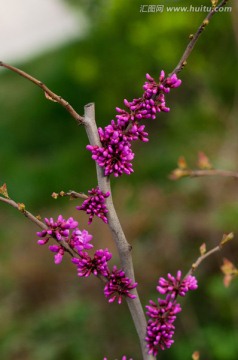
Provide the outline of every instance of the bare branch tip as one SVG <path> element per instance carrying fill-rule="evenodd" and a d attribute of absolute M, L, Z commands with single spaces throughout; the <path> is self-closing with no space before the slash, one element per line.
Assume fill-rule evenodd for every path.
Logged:
<path fill-rule="evenodd" d="M 227 242 L 228 242 L 234 239 L 234 233 L 232 232 L 228 234 L 224 234 L 222 239 L 219 245 L 221 249 Z"/>
<path fill-rule="evenodd" d="M 0 194 L 4 196 L 5 198 L 10 199 L 10 197 L 9 197 L 6 183 L 4 183 L 0 188 Z"/>

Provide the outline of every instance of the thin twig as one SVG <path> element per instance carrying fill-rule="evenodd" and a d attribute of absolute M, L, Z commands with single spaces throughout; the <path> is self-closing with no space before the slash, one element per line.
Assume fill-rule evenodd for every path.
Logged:
<path fill-rule="evenodd" d="M 14 72 L 32 82 L 43 90 L 47 99 L 58 103 L 64 107 L 70 114 L 79 124 L 83 124 L 84 120 L 82 116 L 80 116 L 72 106 L 64 99 L 60 96 L 56 94 L 45 85 L 44 83 L 25 72 L 15 67 L 0 61 L 0 66 L 1 66 Z"/>
<path fill-rule="evenodd" d="M 215 7 L 213 7 L 206 17 L 204 19 L 202 23 L 199 27 L 195 34 L 191 35 L 190 36 L 191 39 L 186 48 L 179 62 L 175 68 L 169 76 L 179 73 L 184 67 L 187 63 L 187 60 L 191 53 L 198 39 L 203 32 L 206 27 L 209 23 L 210 19 L 218 12 L 220 8 L 224 6 L 228 1 L 229 0 L 222 0 L 220 4 Z"/>
<path fill-rule="evenodd" d="M 238 173 L 233 171 L 222 170 L 218 169 L 212 169 L 210 170 L 190 170 L 189 172 L 189 176 L 194 177 L 212 176 L 233 177 L 232 178 L 238 179 Z"/>
<path fill-rule="evenodd" d="M 200 264 L 207 258 L 216 252 L 220 251 L 223 247 L 225 245 L 232 240 L 233 240 L 234 236 L 234 234 L 235 233 L 231 232 L 227 234 L 223 234 L 222 240 L 220 242 L 217 246 L 208 251 L 206 251 L 206 245 L 204 243 L 200 249 L 201 255 L 199 256 L 195 262 L 196 263 L 193 263 L 191 268 L 186 275 L 185 278 L 190 275 L 193 274 Z M 201 249 L 202 247 L 205 251 L 201 251 Z M 205 245 L 205 249 L 204 246 L 204 244 Z"/>
<path fill-rule="evenodd" d="M 208 257 L 214 253 L 219 251 L 221 250 L 221 246 L 219 245 L 215 247 L 204 254 L 198 257 L 198 258 L 195 263 L 194 262 L 191 268 L 186 275 L 185 278 L 190 275 L 194 273 L 197 268 L 202 262 L 203 261 Z"/>
<path fill-rule="evenodd" d="M 23 204 L 16 203 L 15 201 L 9 198 L 1 197 L 0 195 L 0 201 L 4 202 L 15 208 L 39 227 L 45 230 L 47 229 L 47 225 L 45 224 L 41 221 L 35 216 L 28 211 L 24 209 L 24 206 L 22 206 Z"/>
<path fill-rule="evenodd" d="M 17 203 L 13 200 L 9 198 L 1 197 L 0 195 L 0 201 L 6 203 L 15 208 L 22 214 L 34 223 L 39 227 L 44 230 L 47 230 L 48 228 L 46 224 L 44 223 L 31 213 L 29 211 L 25 210 L 25 208 L 24 204 Z M 73 258 L 77 253 L 72 250 L 69 246 L 66 241 L 62 240 L 61 239 L 60 243 L 64 248 L 66 252 L 68 252 Z"/>
<path fill-rule="evenodd" d="M 85 200 L 88 199 L 89 196 L 83 193 L 79 193 L 74 191 L 69 190 L 71 191 L 66 192 L 62 191 L 58 193 L 53 192 L 51 196 L 56 199 L 59 197 L 63 197 L 67 196 L 71 199 L 81 198 Z"/>
<path fill-rule="evenodd" d="M 238 179 L 238 172 L 231 171 L 218 169 L 200 169 L 196 170 L 186 169 L 180 169 L 178 168 L 173 171 L 170 176 L 170 179 L 175 180 L 177 180 L 184 177 L 199 177 L 214 176 L 229 177 L 233 178 Z"/>

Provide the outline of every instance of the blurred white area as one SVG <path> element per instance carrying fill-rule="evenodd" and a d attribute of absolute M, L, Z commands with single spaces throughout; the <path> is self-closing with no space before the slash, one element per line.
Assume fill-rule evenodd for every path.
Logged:
<path fill-rule="evenodd" d="M 24 61 L 48 49 L 57 47 L 68 40 L 74 38 L 78 38 L 82 36 L 86 30 L 86 21 L 82 15 L 74 14 L 73 9 L 67 6 L 60 0 L 0 0 L 0 60 L 6 62 Z"/>

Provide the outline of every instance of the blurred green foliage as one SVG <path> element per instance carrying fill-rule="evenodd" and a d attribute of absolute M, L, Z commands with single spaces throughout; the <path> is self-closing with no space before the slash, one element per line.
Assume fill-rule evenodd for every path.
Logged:
<path fill-rule="evenodd" d="M 209 248 L 218 243 L 224 232 L 237 231 L 237 186 L 234 180 L 217 178 L 189 179 L 173 182 L 168 179 L 168 174 L 175 168 L 178 157 L 183 154 L 191 167 L 196 167 L 197 152 L 202 150 L 207 154 L 215 167 L 237 170 L 237 126 L 238 110 L 237 87 L 237 24 L 234 12 L 216 14 L 197 44 L 181 76 L 184 85 L 166 97 L 172 112 L 160 115 L 156 121 L 148 122 L 149 144 L 135 144 L 134 175 L 112 180 L 115 203 L 129 241 L 133 245 L 135 269 L 143 304 L 151 297 L 156 298 L 155 287 L 158 276 L 181 269 L 186 272 L 198 255 L 198 248 L 204 240 Z M 34 226 L 1 203 L 0 210 L 1 304 L 0 356 L 2 360 L 37 360 L 43 358 L 47 360 L 89 360 L 102 359 L 104 355 L 111 359 L 126 354 L 137 360 L 141 358 L 137 337 L 125 305 L 108 305 L 103 297 L 100 284 L 94 279 L 78 281 L 74 268 L 66 261 L 57 269 L 52 263 L 52 255 L 45 249 L 38 249 L 35 244 Z M 75 11 L 84 11 L 90 26 L 85 38 L 72 42 L 18 66 L 44 82 L 47 86 L 70 102 L 83 115 L 83 105 L 95 101 L 98 126 L 105 126 L 115 115 L 115 106 L 123 107 L 123 100 L 140 96 L 146 72 L 157 78 L 161 68 L 170 73 L 176 65 L 188 42 L 188 36 L 197 29 L 205 15 L 201 12 L 140 13 L 141 0 L 129 2 L 125 0 L 77 1 L 69 0 Z M 79 217 L 74 204 L 66 199 L 53 200 L 49 195 L 54 191 L 71 189 L 85 192 L 96 184 L 94 163 L 85 148 L 87 140 L 83 127 L 77 125 L 59 105 L 46 100 L 41 90 L 9 71 L 1 71 L 0 98 L 1 119 L 0 124 L 0 184 L 6 182 L 11 196 L 17 201 L 25 203 L 28 209 L 44 216 L 71 215 Z M 198 270 L 199 290 L 183 301 L 184 308 L 178 319 L 174 347 L 160 354 L 159 358 L 181 360 L 190 359 L 193 351 L 200 350 L 202 360 L 237 360 L 237 310 L 238 284 L 234 282 L 228 290 L 224 288 L 219 270 L 223 255 L 238 264 L 237 247 L 234 241 L 223 253 L 211 258 Z M 115 248 L 104 225 L 96 220 L 90 229 L 99 247 L 107 247 L 114 252 L 114 259 L 118 261 Z M 162 0 L 160 4 L 180 6 L 188 5 L 187 1 Z M 86 227 L 86 217 L 82 213 L 80 223 Z M 195 0 L 191 4 L 199 6 L 202 2 Z M 142 4 L 156 4 L 145 0 Z"/>

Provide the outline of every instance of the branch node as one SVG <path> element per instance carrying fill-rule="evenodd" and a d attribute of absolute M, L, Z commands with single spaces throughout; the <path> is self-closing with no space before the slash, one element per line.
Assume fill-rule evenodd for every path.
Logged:
<path fill-rule="evenodd" d="M 187 61 L 186 60 L 182 62 L 182 66 L 181 70 L 187 65 Z"/>
<path fill-rule="evenodd" d="M 23 203 L 18 203 L 18 210 L 23 213 L 25 213 L 26 209 L 25 211 L 25 204 Z"/>
<path fill-rule="evenodd" d="M 202 25 L 204 29 L 209 23 L 209 20 L 207 19 L 206 18 L 203 22 L 203 25 Z"/>

